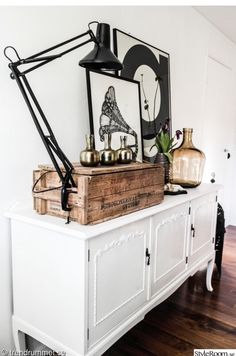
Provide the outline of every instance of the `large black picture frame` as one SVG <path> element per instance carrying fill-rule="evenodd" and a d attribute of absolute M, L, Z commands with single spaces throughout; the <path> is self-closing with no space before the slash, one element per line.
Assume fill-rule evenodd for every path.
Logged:
<path fill-rule="evenodd" d="M 154 162 L 157 152 L 156 148 L 149 150 L 155 141 L 155 137 L 161 126 L 165 123 L 166 119 L 171 119 L 171 104 L 170 81 L 170 57 L 168 53 L 157 48 L 118 29 L 113 29 L 114 52 L 121 62 L 123 62 L 124 68 L 117 74 L 127 78 L 139 81 L 141 89 L 141 105 L 142 127 L 142 134 L 144 150 L 144 160 Z M 171 131 L 171 127 L 168 129 Z"/>
<path fill-rule="evenodd" d="M 116 150 L 116 149 L 120 148 L 120 135 L 128 135 L 127 144 L 133 150 L 133 159 L 142 162 L 143 158 L 142 128 L 140 100 L 140 83 L 134 80 L 99 71 L 91 70 L 86 70 L 87 88 L 90 125 L 90 131 L 94 136 L 96 149 L 100 150 L 104 148 L 104 133 L 112 133 L 112 148 Z"/>

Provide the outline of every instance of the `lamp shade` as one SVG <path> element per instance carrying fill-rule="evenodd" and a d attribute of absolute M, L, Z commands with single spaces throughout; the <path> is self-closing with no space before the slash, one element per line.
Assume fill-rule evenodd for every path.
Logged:
<path fill-rule="evenodd" d="M 86 68 L 90 69 L 101 70 L 121 70 L 123 67 L 122 63 L 118 59 L 112 52 L 110 49 L 110 25 L 103 23 L 99 23 L 97 27 L 96 37 L 97 41 L 93 49 L 87 56 L 80 60 L 79 65 Z"/>

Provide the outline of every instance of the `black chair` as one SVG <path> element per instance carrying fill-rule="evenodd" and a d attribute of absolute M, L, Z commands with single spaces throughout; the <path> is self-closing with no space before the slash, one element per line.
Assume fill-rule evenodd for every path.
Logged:
<path fill-rule="evenodd" d="M 217 211 L 217 222 L 216 227 L 215 246 L 216 253 L 215 257 L 215 261 L 219 275 L 220 277 L 221 275 L 221 270 L 222 260 L 224 241 L 224 235 L 226 231 L 225 228 L 225 224 L 224 211 L 221 205 L 218 202 Z"/>

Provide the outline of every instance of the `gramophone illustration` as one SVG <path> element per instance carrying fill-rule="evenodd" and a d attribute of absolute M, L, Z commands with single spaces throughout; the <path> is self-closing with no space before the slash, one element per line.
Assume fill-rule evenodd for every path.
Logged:
<path fill-rule="evenodd" d="M 100 126 L 99 131 L 100 141 L 104 142 L 104 134 L 109 133 L 122 132 L 134 136 L 135 142 L 133 145 L 129 145 L 133 152 L 133 156 L 134 160 L 137 156 L 138 150 L 138 139 L 137 134 L 126 122 L 122 116 L 118 107 L 116 100 L 115 89 L 113 86 L 109 86 L 109 87 L 105 95 L 104 101 L 102 105 L 101 113 L 100 118 Z"/>

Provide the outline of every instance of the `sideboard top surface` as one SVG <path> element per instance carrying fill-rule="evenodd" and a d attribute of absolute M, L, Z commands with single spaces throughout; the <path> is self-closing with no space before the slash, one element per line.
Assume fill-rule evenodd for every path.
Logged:
<path fill-rule="evenodd" d="M 9 210 L 5 214 L 5 216 L 11 219 L 16 220 L 30 224 L 40 226 L 46 229 L 55 231 L 82 239 L 89 239 L 109 231 L 116 229 L 125 225 L 148 217 L 197 198 L 212 193 L 217 192 L 222 189 L 222 185 L 210 184 L 201 184 L 198 188 L 187 189 L 187 194 L 172 196 L 165 196 L 164 201 L 158 205 L 143 209 L 133 213 L 120 217 L 95 225 L 81 225 L 75 222 L 70 222 L 70 224 L 65 224 L 66 221 L 60 218 L 47 215 L 40 215 L 35 212 L 32 207 L 32 203 L 30 200 L 26 202 L 20 202 L 16 204 Z"/>

